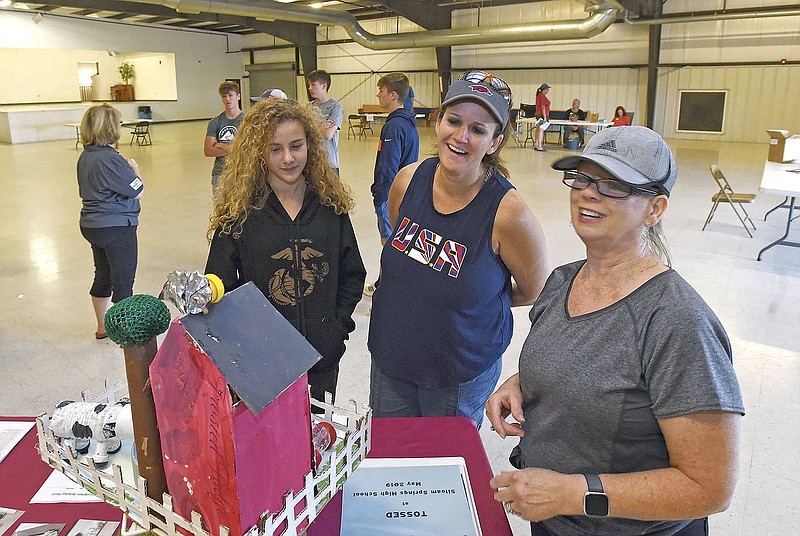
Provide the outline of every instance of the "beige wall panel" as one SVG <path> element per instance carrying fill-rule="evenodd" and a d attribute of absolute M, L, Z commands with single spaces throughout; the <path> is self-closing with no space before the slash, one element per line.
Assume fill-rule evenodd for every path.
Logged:
<path fill-rule="evenodd" d="M 622 69 L 562 69 L 518 70 L 510 71 L 498 70 L 494 72 L 508 82 L 513 91 L 515 107 L 522 103 L 534 105 L 536 89 L 545 82 L 553 86 L 548 96 L 552 103 L 552 110 L 564 110 L 571 106 L 572 98 L 580 98 L 582 109 L 600 113 L 601 118 L 610 120 L 617 105 L 621 104 L 630 112 L 644 114 L 644 95 L 638 87 L 644 83 L 644 70 L 620 68 Z M 640 124 L 644 121 L 635 116 L 635 124 Z"/>
<path fill-rule="evenodd" d="M 706 139 L 723 141 L 765 143 L 769 140 L 765 130 L 776 128 L 788 130 L 792 133 L 800 133 L 800 107 L 794 105 L 787 96 L 797 92 L 795 88 L 800 84 L 800 66 L 717 67 L 697 67 L 662 70 L 659 83 L 657 118 L 655 128 L 666 137 L 684 139 Z M 728 90 L 728 96 L 723 134 L 687 133 L 676 131 L 680 90 Z"/>
<path fill-rule="evenodd" d="M 253 52 L 254 63 L 258 64 L 273 63 L 279 63 L 294 62 L 296 57 L 294 48 L 289 48 L 285 49 L 263 50 Z"/>
<path fill-rule="evenodd" d="M 485 67 L 490 68 L 526 68 L 559 67 L 567 65 L 578 66 L 633 64 L 647 63 L 647 27 L 613 23 L 606 31 L 592 38 L 562 41 L 472 45 L 453 47 L 453 65 L 457 68 Z M 588 16 L 580 2 L 545 2 L 524 6 L 507 6 L 457 11 L 453 17 L 453 28 L 504 25 L 531 22 L 568 20 L 582 20 Z"/>
<path fill-rule="evenodd" d="M 382 74 L 374 73 L 373 74 L 343 75 L 333 74 L 330 95 L 341 102 L 347 115 L 354 113 L 364 104 L 378 104 L 376 96 L 377 90 L 377 82 Z M 440 100 L 438 94 L 438 82 L 434 73 L 408 73 L 409 80 L 415 92 L 416 106 L 438 107 Z M 298 76 L 298 95 L 307 95 L 304 79 Z M 299 100 L 303 101 L 303 96 Z"/>

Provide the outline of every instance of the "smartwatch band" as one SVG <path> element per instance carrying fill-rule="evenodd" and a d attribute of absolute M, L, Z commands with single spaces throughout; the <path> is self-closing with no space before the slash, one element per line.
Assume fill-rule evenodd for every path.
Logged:
<path fill-rule="evenodd" d="M 584 513 L 589 516 L 598 517 L 607 517 L 609 514 L 609 499 L 603 488 L 602 482 L 598 475 L 594 474 L 583 474 L 589 490 L 584 494 Z"/>
<path fill-rule="evenodd" d="M 599 476 L 595 474 L 584 474 L 588 487 L 588 491 L 593 492 L 600 493 L 604 493 L 604 489 L 601 480 Z"/>

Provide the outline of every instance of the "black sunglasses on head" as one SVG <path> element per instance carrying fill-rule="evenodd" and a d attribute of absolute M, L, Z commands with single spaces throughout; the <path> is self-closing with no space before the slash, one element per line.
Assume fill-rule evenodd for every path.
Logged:
<path fill-rule="evenodd" d="M 497 76 L 489 72 L 480 70 L 472 70 L 463 74 L 459 79 L 474 83 L 481 83 L 489 86 L 496 90 L 508 103 L 509 108 L 512 106 L 513 100 L 511 88 L 509 86 L 506 82 Z"/>
<path fill-rule="evenodd" d="M 642 195 L 657 196 L 661 193 L 649 189 L 632 186 L 615 179 L 601 179 L 595 178 L 575 170 L 565 171 L 562 181 L 565 185 L 573 189 L 580 190 L 584 190 L 591 184 L 595 184 L 598 193 L 605 196 L 613 198 L 624 198 L 634 195 Z"/>

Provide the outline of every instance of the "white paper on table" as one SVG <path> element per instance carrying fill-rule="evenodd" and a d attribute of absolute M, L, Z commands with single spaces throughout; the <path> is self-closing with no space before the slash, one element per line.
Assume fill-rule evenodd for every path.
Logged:
<path fill-rule="evenodd" d="M 79 519 L 69 532 L 68 536 L 113 536 L 115 533 L 120 523 L 109 521 L 97 520 Z"/>
<path fill-rule="evenodd" d="M 31 429 L 35 424 L 35 422 L 9 421 L 0 421 L 0 463 Z"/>
<path fill-rule="evenodd" d="M 17 510 L 9 508 L 5 508 L 0 506 L 0 535 L 5 534 L 7 530 L 11 528 L 14 524 L 25 512 L 21 510 Z"/>
<path fill-rule="evenodd" d="M 102 499 L 96 496 L 76 483 L 59 471 L 54 470 L 48 477 L 30 501 L 30 504 L 43 503 L 71 503 L 94 502 L 102 502 Z"/>
<path fill-rule="evenodd" d="M 58 536 L 65 527 L 65 523 L 21 523 L 14 532 L 12 536 Z"/>

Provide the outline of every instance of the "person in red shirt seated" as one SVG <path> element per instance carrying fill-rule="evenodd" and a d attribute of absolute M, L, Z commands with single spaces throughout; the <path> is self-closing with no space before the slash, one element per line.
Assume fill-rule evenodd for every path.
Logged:
<path fill-rule="evenodd" d="M 618 106 L 615 110 L 613 121 L 613 127 L 622 126 L 631 126 L 631 118 L 627 114 L 626 109 L 622 106 Z"/>

